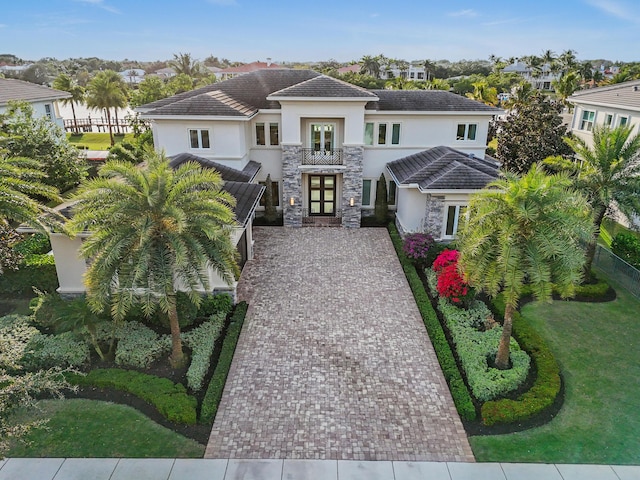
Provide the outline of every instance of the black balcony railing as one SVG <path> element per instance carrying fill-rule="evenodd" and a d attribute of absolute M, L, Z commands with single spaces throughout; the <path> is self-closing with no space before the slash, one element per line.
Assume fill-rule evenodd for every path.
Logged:
<path fill-rule="evenodd" d="M 343 165 L 343 153 L 342 149 L 321 150 L 309 149 L 302 149 L 302 165 Z"/>

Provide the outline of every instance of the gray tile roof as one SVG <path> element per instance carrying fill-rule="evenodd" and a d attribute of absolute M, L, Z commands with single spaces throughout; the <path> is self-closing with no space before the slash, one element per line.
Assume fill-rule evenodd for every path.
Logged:
<path fill-rule="evenodd" d="M 242 171 L 244 173 L 250 176 L 248 182 L 252 182 L 261 168 L 263 166 L 258 162 L 256 162 L 252 160 L 250 160 L 245 166 Z"/>
<path fill-rule="evenodd" d="M 608 86 L 594 88 L 576 92 L 567 99 L 571 102 L 576 103 L 599 104 L 622 107 L 631 110 L 640 111 L 640 80 L 625 82 Z"/>
<path fill-rule="evenodd" d="M 184 163 L 189 161 L 198 163 L 204 167 L 212 168 L 219 172 L 224 181 L 249 182 L 252 178 L 251 174 L 226 166 L 205 158 L 188 153 L 181 153 L 170 157 L 170 165 L 172 168 L 176 168 Z M 255 164 L 260 165 L 258 162 L 252 162 Z"/>
<path fill-rule="evenodd" d="M 342 81 L 325 75 L 322 75 L 275 92 L 270 95 L 272 97 L 306 97 L 315 98 L 319 97 L 324 98 L 350 98 L 377 99 L 376 95 L 365 89 Z"/>
<path fill-rule="evenodd" d="M 20 80 L 14 79 L 0 78 L 0 105 L 5 105 L 12 100 L 38 101 L 55 100 L 72 97 L 70 93 L 57 90 L 44 86 Z"/>
<path fill-rule="evenodd" d="M 252 115 L 259 109 L 280 109 L 280 103 L 272 98 L 285 97 L 332 98 L 353 98 L 372 99 L 365 107 L 370 110 L 387 111 L 420 111 L 483 112 L 490 114 L 499 114 L 501 110 L 446 91 L 374 90 L 370 91 L 309 70 L 271 69 L 252 72 L 221 82 L 210 85 L 141 106 L 139 110 L 150 116 L 175 115 L 213 115 L 247 117 Z"/>
<path fill-rule="evenodd" d="M 280 104 L 276 101 L 270 101 L 266 98 L 272 93 L 321 75 L 319 73 L 308 70 L 269 69 L 267 70 L 260 70 L 242 75 L 225 81 L 212 84 L 192 91 L 186 92 L 141 106 L 139 110 L 147 112 L 158 109 L 185 99 L 190 98 L 206 93 L 218 90 L 247 106 L 259 109 L 280 109 Z"/>
<path fill-rule="evenodd" d="M 446 190 L 478 190 L 499 177 L 498 163 L 489 158 L 481 159 L 446 146 L 440 146 L 391 162 L 387 164 L 387 168 L 398 183 L 402 185 L 417 184 L 421 191 Z"/>
<path fill-rule="evenodd" d="M 236 200 L 236 204 L 234 208 L 236 219 L 240 225 L 244 227 L 250 219 L 264 192 L 265 188 L 263 185 L 240 182 L 235 182 L 231 181 L 224 184 L 223 189 L 232 195 Z"/>
<path fill-rule="evenodd" d="M 180 100 L 151 111 L 150 114 L 155 115 L 207 115 L 236 117 L 250 117 L 257 113 L 257 109 L 246 104 L 231 97 L 219 90 L 214 90 Z"/>
<path fill-rule="evenodd" d="M 387 111 L 444 111 L 485 112 L 492 114 L 499 114 L 502 110 L 450 92 L 437 90 L 373 90 L 371 91 L 379 97 L 379 102 L 370 102 L 365 107 L 370 110 Z"/>

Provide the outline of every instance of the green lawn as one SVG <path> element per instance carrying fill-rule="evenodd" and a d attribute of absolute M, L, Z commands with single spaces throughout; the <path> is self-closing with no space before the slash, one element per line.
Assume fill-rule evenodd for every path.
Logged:
<path fill-rule="evenodd" d="M 30 445 L 18 444 L 8 452 L 7 457 L 129 457 L 133 458 L 142 457 L 202 457 L 204 453 L 204 446 L 155 423 L 131 407 L 98 401 L 82 399 L 40 401 L 41 411 L 34 414 L 33 410 L 26 413 L 28 419 L 50 418 L 46 429 L 33 430 L 26 438 Z"/>
<path fill-rule="evenodd" d="M 621 287 L 617 289 L 618 297 L 614 302 L 600 303 L 587 303 L 556 301 L 551 304 L 532 303 L 524 307 L 522 313 L 548 341 L 561 366 L 566 390 L 565 402 L 558 416 L 549 423 L 541 427 L 509 435 L 471 437 L 470 441 L 477 461 L 488 462 L 597 463 L 602 464 L 638 464 L 640 457 L 640 381 L 640 324 L 639 320 L 640 302 Z"/>
<path fill-rule="evenodd" d="M 73 135 L 67 132 L 67 138 L 69 139 L 70 143 L 78 147 L 85 147 L 90 150 L 107 150 L 110 146 L 110 137 L 108 132 L 104 133 L 86 133 L 78 135 Z M 115 144 L 123 141 L 132 142 L 134 138 L 134 133 L 128 133 L 123 135 L 114 135 Z"/>

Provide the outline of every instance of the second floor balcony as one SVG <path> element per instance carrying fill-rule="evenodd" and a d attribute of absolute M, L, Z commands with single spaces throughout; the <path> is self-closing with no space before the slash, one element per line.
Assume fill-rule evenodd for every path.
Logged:
<path fill-rule="evenodd" d="M 309 147 L 308 149 L 302 149 L 302 165 L 343 165 L 343 149 L 317 150 Z"/>

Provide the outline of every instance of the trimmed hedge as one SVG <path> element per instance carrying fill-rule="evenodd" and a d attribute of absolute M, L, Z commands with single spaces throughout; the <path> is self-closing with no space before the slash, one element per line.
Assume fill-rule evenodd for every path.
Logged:
<path fill-rule="evenodd" d="M 90 359 L 90 353 L 89 348 L 85 341 L 73 332 L 66 332 L 56 335 L 48 335 L 39 333 L 33 336 L 27 345 L 27 349 L 21 362 L 28 370 L 36 370 L 60 367 L 66 367 L 77 368 L 88 363 Z"/>
<path fill-rule="evenodd" d="M 445 378 L 449 386 L 456 407 L 461 417 L 466 420 L 474 420 L 476 416 L 476 411 L 469 391 L 461 375 L 446 337 L 421 280 L 414 266 L 402 251 L 402 240 L 395 226 L 391 222 L 388 226 L 389 234 L 411 289 L 437 356 Z"/>
<path fill-rule="evenodd" d="M 33 293 L 34 287 L 41 291 L 48 292 L 55 292 L 59 285 L 53 255 L 30 254 L 26 256 L 21 263 L 17 271 L 6 271 L 0 278 L 0 293 L 7 293 L 24 294 Z"/>
<path fill-rule="evenodd" d="M 209 370 L 212 356 L 216 342 L 224 327 L 226 314 L 218 313 L 211 316 L 209 320 L 204 322 L 199 326 L 181 335 L 185 344 L 191 348 L 192 352 L 190 365 L 186 374 L 187 382 L 189 388 L 194 391 L 198 391 L 202 388 L 205 376 Z"/>
<path fill-rule="evenodd" d="M 204 398 L 202 404 L 200 416 L 200 423 L 207 424 L 212 423 L 216 415 L 218 406 L 221 398 L 236 347 L 241 331 L 248 307 L 245 301 L 237 304 L 226 333 L 216 368 L 209 384 Z"/>
<path fill-rule="evenodd" d="M 528 419 L 550 407 L 555 401 L 560 391 L 561 386 L 560 369 L 554 356 L 544 340 L 518 312 L 514 312 L 513 321 L 513 335 L 519 343 L 522 349 L 528 353 L 537 369 L 537 376 L 533 386 L 527 391 L 514 400 L 510 399 L 504 399 L 483 403 L 481 410 L 482 424 L 491 425 L 502 423 L 512 423 Z M 493 302 L 493 306 L 497 313 L 503 316 L 505 307 L 502 295 L 498 295 Z"/>
<path fill-rule="evenodd" d="M 84 375 L 73 374 L 68 377 L 70 383 L 83 386 L 93 386 L 101 388 L 111 388 L 128 392 L 144 400 L 155 407 L 159 413 L 169 420 L 176 423 L 191 425 L 196 424 L 196 417 L 197 399 L 187 394 L 185 387 L 181 383 L 174 384 L 171 380 L 130 370 L 116 369 L 95 369 Z"/>

